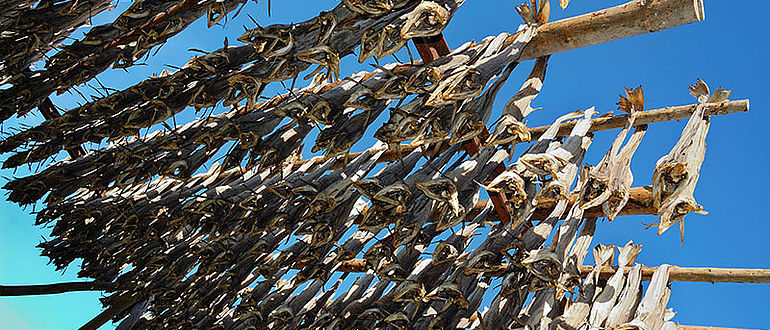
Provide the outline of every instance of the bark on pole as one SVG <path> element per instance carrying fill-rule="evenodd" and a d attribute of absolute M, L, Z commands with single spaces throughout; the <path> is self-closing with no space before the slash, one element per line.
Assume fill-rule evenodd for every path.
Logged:
<path fill-rule="evenodd" d="M 703 326 L 681 325 L 677 325 L 677 329 L 684 330 L 745 330 L 741 328 L 716 327 L 704 326 Z"/>
<path fill-rule="evenodd" d="M 636 124 L 640 125 L 670 121 L 689 118 L 697 105 L 691 105 L 675 106 L 645 111 L 637 114 Z M 710 116 L 713 115 L 723 115 L 749 111 L 750 103 L 748 99 L 743 100 L 729 101 L 707 104 L 706 114 Z M 626 124 L 626 114 L 616 116 L 592 119 L 592 125 L 589 131 L 593 132 L 621 128 Z M 377 161 L 382 162 L 394 161 L 399 159 L 397 150 L 393 149 L 388 151 Z M 567 136 L 575 124 L 573 121 L 561 124 L 557 136 Z M 529 129 L 533 140 L 537 139 L 549 126 L 542 126 Z M 406 144 L 401 144 L 399 152 L 406 155 L 417 147 Z M 351 158 L 358 156 L 361 153 L 350 153 Z M 443 148 L 449 147 L 445 142 Z"/>
<path fill-rule="evenodd" d="M 770 270 L 766 269 L 715 268 L 707 267 L 688 267 L 670 266 L 670 281 L 687 282 L 729 283 L 770 283 Z M 649 281 L 655 271 L 659 267 L 650 267 L 644 266 L 641 268 L 642 274 L 643 281 Z M 606 279 L 616 272 L 617 267 L 608 267 L 604 266 L 601 270 L 600 278 Z M 583 266 L 581 272 L 585 277 L 594 267 L 592 266 Z"/>
<path fill-rule="evenodd" d="M 636 0 L 621 5 L 590 13 L 545 24 L 538 28 L 537 34 L 522 52 L 521 60 L 528 60 L 547 55 L 603 43 L 624 38 L 663 30 L 704 20 L 705 16 L 703 0 Z"/>
<path fill-rule="evenodd" d="M 635 125 L 639 125 L 663 122 L 689 118 L 696 108 L 697 104 L 676 106 L 639 112 L 636 115 Z M 707 116 L 718 115 L 723 115 L 741 112 L 747 112 L 750 107 L 750 102 L 747 98 L 743 100 L 727 101 L 707 104 L 705 112 Z M 627 121 L 629 115 L 626 114 L 609 117 L 600 117 L 592 119 L 592 125 L 590 131 L 600 131 L 619 128 L 623 127 Z M 567 122 L 560 126 L 557 136 L 567 136 L 575 124 L 574 122 Z M 531 128 L 530 132 L 533 140 L 538 138 L 547 130 L 548 126 L 541 126 L 539 127 Z"/>
<path fill-rule="evenodd" d="M 629 198 L 628 202 L 618 215 L 622 216 L 633 215 L 652 215 L 656 214 L 656 210 L 652 205 L 652 188 L 649 186 L 635 187 L 630 189 Z M 543 199 L 538 201 L 536 208 L 530 220 L 545 220 L 558 202 L 554 199 Z M 587 218 L 594 217 L 605 217 L 601 206 L 586 209 L 583 216 Z M 466 219 L 470 219 L 486 206 L 489 200 L 479 200 L 469 212 Z M 579 196 L 574 194 L 569 197 L 568 208 L 571 208 Z M 367 213 L 369 208 L 365 208 L 361 213 L 362 215 L 356 219 L 356 224 L 363 220 L 363 215 Z"/>
<path fill-rule="evenodd" d="M 770 283 L 770 269 L 752 269 L 730 268 L 692 267 L 688 267 L 670 266 L 669 282 L 695 282 L 718 283 Z M 344 272 L 367 272 L 366 261 L 363 259 L 352 259 L 343 262 L 338 270 Z M 642 281 L 649 281 L 658 267 L 642 266 Z M 600 279 L 607 280 L 617 271 L 617 267 L 610 267 L 604 266 L 600 272 Z M 581 273 L 584 278 L 593 270 L 594 266 L 582 266 Z M 632 267 L 626 267 L 628 271 Z"/>

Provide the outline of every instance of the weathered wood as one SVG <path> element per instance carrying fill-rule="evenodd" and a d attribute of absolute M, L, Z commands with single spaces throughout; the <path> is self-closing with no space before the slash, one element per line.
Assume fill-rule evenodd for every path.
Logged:
<path fill-rule="evenodd" d="M 450 50 L 444 37 L 443 34 L 439 34 L 431 37 L 422 37 L 414 38 L 413 41 L 418 52 L 424 63 L 427 64 L 437 59 L 450 53 Z"/>
<path fill-rule="evenodd" d="M 655 0 L 649 1 L 635 0 L 627 3 L 606 9 L 542 25 L 538 29 L 538 34 L 524 50 L 522 56 L 522 60 L 534 59 L 538 57 L 603 43 L 628 37 L 654 32 L 704 20 L 705 14 L 702 0 Z"/>
<path fill-rule="evenodd" d="M 670 281 L 685 282 L 733 283 L 770 283 L 770 269 L 753 269 L 731 268 L 690 267 L 689 267 L 670 266 Z M 657 267 L 641 266 L 642 280 L 649 281 Z M 608 279 L 617 269 L 617 267 L 603 267 L 601 271 L 601 279 Z M 589 273 L 595 267 L 591 266 L 583 266 L 580 272 L 584 275 Z M 630 270 L 629 266 L 626 271 Z"/>
<path fill-rule="evenodd" d="M 719 283 L 770 283 L 770 269 L 717 268 L 701 267 L 690 267 L 670 266 L 670 282 L 696 282 Z M 364 272 L 366 271 L 365 259 L 352 259 L 342 262 L 337 271 L 353 273 Z M 605 266 L 600 270 L 599 278 L 602 280 L 608 280 L 611 276 L 617 272 L 618 266 L 609 267 Z M 641 266 L 642 281 L 650 281 L 654 273 L 659 267 Z M 586 265 L 581 267 L 581 277 L 588 276 L 595 266 Z M 626 272 L 630 271 L 632 267 L 626 267 Z"/>
<path fill-rule="evenodd" d="M 697 104 L 676 106 L 644 111 L 636 114 L 635 125 L 639 125 L 657 123 L 677 120 L 689 118 L 699 105 Z M 724 115 L 749 111 L 750 107 L 750 102 L 747 98 L 742 100 L 728 101 L 706 104 L 705 116 Z M 601 117 L 593 119 L 591 131 L 601 131 L 620 128 L 624 126 L 630 115 L 624 114 L 610 117 Z M 559 129 L 557 136 L 566 136 L 575 124 L 574 122 L 569 122 L 562 125 Z M 533 139 L 539 137 L 549 126 L 542 126 L 529 129 Z"/>
<path fill-rule="evenodd" d="M 134 300 L 129 297 L 120 297 L 108 308 L 78 329 L 82 330 L 86 330 L 97 329 L 109 321 L 115 316 L 127 309 L 134 304 Z"/>
<path fill-rule="evenodd" d="M 38 285 L 0 285 L 0 296 L 15 296 L 38 295 L 57 294 L 78 291 L 105 291 L 116 287 L 116 284 L 111 282 L 66 282 L 64 283 Z"/>
<path fill-rule="evenodd" d="M 618 215 L 650 215 L 655 214 L 655 209 L 651 206 L 652 192 L 650 185 L 642 187 L 635 187 L 630 190 L 629 202 L 621 211 Z M 537 201 L 536 209 L 532 215 L 531 220 L 543 220 L 548 216 L 558 201 L 557 200 L 548 198 L 549 199 L 542 199 Z M 584 218 L 599 217 L 605 216 L 601 206 L 585 209 Z M 485 207 L 489 200 L 479 200 L 469 212 L 469 217 L 477 213 Z M 567 207 L 571 208 L 579 197 L 578 194 L 572 194 L 569 199 Z M 368 211 L 368 207 L 361 212 L 365 215 Z M 362 217 L 356 219 L 356 223 L 360 223 Z"/>
<path fill-rule="evenodd" d="M 664 122 L 689 118 L 697 106 L 697 104 L 669 107 L 645 111 L 637 114 L 637 118 L 635 122 L 638 125 Z M 723 115 L 749 111 L 750 102 L 747 98 L 743 100 L 727 101 L 706 105 L 706 115 Z M 593 132 L 621 128 L 625 125 L 628 115 L 618 115 L 610 117 L 600 117 L 592 119 L 592 124 L 589 131 Z M 386 152 L 381 159 L 383 161 L 393 161 L 398 159 L 398 153 L 404 154 L 409 153 L 417 147 L 407 144 L 400 144 L 398 152 L 395 148 Z M 574 126 L 575 122 L 562 123 L 556 136 L 567 136 Z M 541 126 L 530 129 L 532 140 L 536 140 L 547 130 L 548 126 Z M 447 137 L 444 144 L 441 145 L 438 150 L 445 150 L 449 137 Z M 350 156 L 355 157 L 358 153 L 351 153 Z M 527 142 L 529 141 L 520 141 L 517 143 Z"/>
<path fill-rule="evenodd" d="M 747 330 L 749 329 L 739 328 L 717 327 L 705 326 L 680 325 L 679 325 L 676 325 L 677 329 L 682 330 Z"/>
<path fill-rule="evenodd" d="M 38 108 L 43 117 L 47 120 L 60 117 L 61 115 L 57 110 L 55 106 L 51 101 L 50 97 L 45 97 L 41 103 Z M 75 159 L 80 157 L 86 154 L 86 153 L 82 146 L 78 146 L 73 148 L 67 149 L 68 154 L 70 155 L 71 159 Z"/>
<path fill-rule="evenodd" d="M 642 0 L 547 25 L 549 0 L 531 0 L 516 8 L 526 23 L 517 34 L 502 33 L 462 45 L 451 54 L 440 33 L 463 0 L 345 0 L 334 9 L 304 23 L 255 28 L 239 39 L 249 46 L 227 47 L 195 59 L 177 73 L 155 77 L 4 140 L 0 152 L 17 152 L 2 164 L 6 168 L 34 162 L 83 142 L 130 135 L 189 106 L 236 105 L 246 97 L 247 106 L 131 141 L 117 143 L 9 184 L 12 200 L 31 203 L 47 194 L 46 208 L 38 213 L 38 224 L 53 223 L 52 238 L 39 246 L 59 269 L 82 257 L 80 276 L 119 284 L 102 300 L 107 309 L 83 327 L 96 328 L 111 320 L 124 320 L 120 327 L 153 328 L 372 328 L 389 324 L 397 328 L 513 327 L 574 328 L 582 324 L 607 328 L 626 325 L 675 330 L 667 304 L 670 295 L 669 280 L 767 282 L 767 270 L 717 270 L 667 266 L 644 268 L 647 289 L 642 290 L 642 264 L 631 267 L 639 249 L 630 242 L 621 252 L 617 268 L 612 268 L 615 246 L 599 245 L 594 251 L 595 268 L 580 268 L 592 241 L 597 217 L 661 213 L 651 187 L 631 188 L 630 159 L 648 123 L 749 110 L 748 101 L 722 102 L 727 98 L 699 99 L 699 105 L 644 111 L 640 88 L 619 109 L 634 115 L 596 117 L 593 108 L 560 116 L 551 126 L 529 129 L 522 123 L 543 83 L 549 54 L 685 24 L 703 19 L 701 0 Z M 595 131 L 625 127 L 612 147 L 611 193 L 620 192 L 622 202 L 608 212 L 606 200 L 581 205 L 589 189 L 591 170 L 582 170 L 578 186 L 572 186 Z M 424 63 L 388 64 L 370 73 L 361 72 L 334 84 L 321 81 L 338 77 L 339 59 L 361 46 L 359 61 L 391 55 L 413 37 Z M 495 96 L 525 52 L 539 58 L 522 89 L 508 102 L 500 119 L 491 118 Z M 299 71 L 316 64 L 330 72 L 315 76 L 310 86 L 260 104 L 258 98 L 265 83 L 293 78 Z M 348 154 L 382 111 L 396 104 L 388 119 L 373 135 L 379 142 L 364 153 Z M 227 12 L 219 5 L 243 0 L 180 2 L 205 6 L 209 19 Z M 494 301 L 480 312 L 482 299 L 493 277 L 503 277 Z M 235 140 L 222 163 L 216 162 L 206 173 L 194 174 L 226 145 Z M 537 140 L 515 163 L 508 156 L 512 144 Z M 104 39 L 85 48 L 72 59 L 89 56 L 88 48 L 113 50 L 121 46 Z M 479 228 L 498 219 L 476 248 L 468 249 Z M 302 145 L 327 154 L 302 162 Z M 365 272 L 350 289 L 342 284 L 351 273 Z M 377 174 L 369 175 L 377 162 L 394 161 Z M 86 38 L 121 31 L 93 29 Z M 321 130 L 314 141 L 305 141 L 315 126 Z M 481 187 L 487 190 L 491 200 L 478 201 Z M 633 127 L 635 138 L 620 148 Z M 415 171 L 414 167 L 423 156 L 429 160 Z M 494 135 L 487 132 L 490 121 L 496 122 Z M 565 298 L 578 286 L 579 297 Z"/>

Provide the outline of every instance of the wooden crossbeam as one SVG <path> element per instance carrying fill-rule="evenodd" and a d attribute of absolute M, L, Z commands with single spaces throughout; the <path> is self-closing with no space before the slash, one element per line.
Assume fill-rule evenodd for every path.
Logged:
<path fill-rule="evenodd" d="M 736 283 L 770 283 L 770 269 L 723 268 L 670 266 L 669 281 L 676 282 Z M 73 285 L 73 283 L 65 283 L 25 286 L 0 286 L 0 296 L 18 296 L 54 294 L 79 291 L 103 291 L 116 285 L 112 283 L 85 282 L 76 282 L 82 285 Z M 365 259 L 352 259 L 343 262 L 336 270 L 342 272 L 354 273 L 367 271 Z M 642 280 L 649 281 L 658 267 L 641 266 Z M 606 267 L 601 268 L 600 279 L 607 279 L 617 271 L 617 267 Z M 581 275 L 585 277 L 593 270 L 594 266 L 586 265 L 581 267 Z M 302 265 L 296 265 L 295 269 L 301 269 Z"/>
<path fill-rule="evenodd" d="M 542 25 L 537 30 L 537 34 L 523 50 L 521 60 L 528 60 L 543 56 L 616 40 L 663 30 L 704 20 L 705 16 L 703 0 L 648 0 L 646 1 L 633 1 L 613 7 L 574 17 L 564 19 Z"/>
<path fill-rule="evenodd" d="M 413 38 L 412 40 L 416 48 L 424 63 L 427 64 L 437 59 L 450 53 L 450 50 L 443 34 L 439 33 L 438 35 L 429 37 L 423 37 Z"/>
<path fill-rule="evenodd" d="M 639 125 L 657 123 L 677 120 L 689 118 L 696 109 L 697 104 L 676 106 L 638 112 L 636 114 L 635 125 Z M 747 99 L 733 101 L 725 101 L 717 103 L 710 103 L 706 105 L 706 116 L 720 115 L 724 115 L 749 111 L 751 102 Z M 591 132 L 622 128 L 627 122 L 629 114 L 624 114 L 608 117 L 600 117 L 592 119 Z M 568 136 L 575 125 L 575 121 L 562 124 L 559 128 L 557 136 Z M 533 140 L 538 138 L 547 130 L 549 126 L 542 126 L 529 129 Z"/>
<path fill-rule="evenodd" d="M 695 103 L 690 105 L 676 106 L 638 112 L 636 121 L 636 125 L 658 123 L 689 118 L 697 106 Z M 747 98 L 742 100 L 728 101 L 706 104 L 706 115 L 724 115 L 749 111 L 750 102 Z M 627 121 L 627 115 L 619 115 L 608 117 L 601 117 L 592 119 L 592 125 L 589 131 L 594 132 L 620 128 L 624 126 Z M 419 146 L 408 144 L 402 144 L 389 150 L 388 150 L 379 158 L 378 162 L 388 162 L 398 160 L 400 155 L 408 154 Z M 560 125 L 558 136 L 567 136 L 575 124 L 574 122 L 567 122 Z M 532 127 L 530 131 L 533 140 L 538 138 L 547 130 L 548 126 Z M 450 137 L 446 137 L 439 150 L 444 150 L 449 147 L 448 142 Z M 362 153 L 350 153 L 349 159 L 356 157 Z M 522 143 L 530 141 L 517 141 L 516 143 Z M 342 161 L 339 165 L 343 165 Z"/>
<path fill-rule="evenodd" d="M 635 215 L 652 215 L 656 214 L 656 210 L 652 205 L 652 186 L 644 186 L 631 188 L 628 202 L 618 215 L 620 216 Z M 537 205 L 531 219 L 537 221 L 546 219 L 557 203 L 557 199 L 542 199 L 537 201 Z M 489 200 L 479 200 L 468 213 L 467 219 L 471 219 L 489 203 Z M 600 205 L 585 210 L 584 217 L 605 217 L 604 213 Z M 573 206 L 578 197 L 578 194 L 572 194 L 569 199 L 568 209 Z M 360 216 L 354 222 L 358 224 L 363 220 L 363 215 L 368 212 L 368 207 L 362 211 Z M 566 217 L 566 213 L 562 217 Z"/>
<path fill-rule="evenodd" d="M 717 268 L 703 267 L 690 267 L 670 266 L 669 282 L 695 282 L 718 283 L 770 283 L 770 269 Z M 337 271 L 354 273 L 367 271 L 366 262 L 364 259 L 353 259 L 342 262 Z M 651 279 L 653 274 L 659 267 L 654 267 L 642 266 L 641 270 L 642 274 L 642 280 L 647 281 Z M 609 279 L 616 271 L 618 267 L 605 267 L 601 268 L 600 279 Z M 584 278 L 592 271 L 594 267 L 589 265 L 581 267 L 581 274 Z"/>
<path fill-rule="evenodd" d="M 413 41 L 424 63 L 427 64 L 437 59 L 450 53 L 450 50 L 442 33 L 436 36 L 425 38 L 415 38 Z M 503 192 L 490 193 L 490 201 L 493 203 L 495 211 L 499 218 L 505 221 L 510 218 L 510 209 L 505 205 L 507 198 Z M 463 149 L 470 155 L 474 155 L 480 150 L 482 143 L 481 139 L 486 139 L 490 134 L 485 126 L 480 137 L 475 137 L 463 144 Z M 491 181 L 493 179 L 505 170 L 505 165 L 500 164 L 490 176 L 487 181 Z"/>
<path fill-rule="evenodd" d="M 720 283 L 770 283 L 770 269 L 753 269 L 731 268 L 690 267 L 670 266 L 669 280 L 672 282 L 697 282 Z M 658 267 L 641 266 L 642 280 L 649 281 Z M 600 279 L 607 279 L 617 271 L 617 267 L 610 267 L 606 266 L 601 269 Z M 586 277 L 594 268 L 594 266 L 583 266 L 580 273 Z M 626 267 L 627 271 L 631 267 Z"/>
<path fill-rule="evenodd" d="M 104 291 L 115 287 L 116 285 L 110 282 L 66 282 L 61 283 L 38 285 L 0 285 L 0 296 L 15 296 L 38 295 L 56 294 L 77 291 Z"/>

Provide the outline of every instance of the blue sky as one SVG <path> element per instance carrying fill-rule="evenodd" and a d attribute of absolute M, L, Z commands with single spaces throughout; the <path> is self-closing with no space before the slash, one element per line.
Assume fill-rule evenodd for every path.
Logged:
<path fill-rule="evenodd" d="M 664 263 L 687 266 L 770 268 L 766 244 L 770 223 L 767 214 L 770 150 L 767 146 L 764 123 L 770 120 L 766 107 L 770 101 L 767 58 L 770 54 L 766 39 L 766 16 L 770 9 L 770 1 L 705 0 L 706 20 L 699 23 L 559 54 L 551 57 L 544 89 L 533 105 L 544 109 L 529 116 L 529 127 L 547 124 L 559 115 L 576 109 L 596 106 L 600 114 L 615 109 L 615 103 L 624 86 L 644 86 L 647 109 L 694 103 L 686 88 L 701 77 L 713 88 L 720 86 L 733 90 L 732 99 L 751 99 L 751 112 L 713 118 L 707 142 L 707 152 L 695 198 L 709 211 L 709 215 L 691 215 L 686 218 L 685 244 L 681 247 L 676 227 L 658 237 L 654 230 L 645 230 L 643 224 L 655 221 L 654 217 L 620 217 L 611 223 L 603 221 L 598 224 L 595 242 L 623 245 L 629 240 L 645 245 L 637 262 L 652 266 Z M 261 25 L 302 21 L 336 5 L 335 0 L 273 1 L 272 16 L 268 17 L 264 1 L 257 5 L 249 3 L 239 17 L 209 29 L 201 19 L 164 46 L 145 65 L 132 67 L 128 71 L 112 70 L 99 76 L 100 81 L 109 87 L 122 89 L 163 70 L 163 64 L 181 66 L 194 54 L 186 49 L 216 50 L 227 35 L 232 45 L 244 26 L 254 27 L 245 14 L 250 13 Z M 673 283 L 670 305 L 678 312 L 675 320 L 682 324 L 754 328 L 770 328 L 766 314 L 770 285 L 736 284 Z M 50 231 L 33 226 L 34 219 L 29 212 L 7 202 L 0 202 L 0 284 L 50 283 L 75 280 L 78 267 L 74 263 L 64 272 L 55 272 L 35 247 Z M 100 312 L 99 293 L 87 292 L 48 296 L 0 298 L 0 329 L 68 329 L 78 327 Z M 444 33 L 451 49 L 469 40 L 479 40 L 486 36 L 515 31 L 520 19 L 513 8 L 520 1 L 502 0 L 469 0 L 460 10 Z M 636 186 L 649 184 L 655 161 L 668 152 L 677 140 L 685 121 L 652 124 L 632 163 Z M 559 10 L 554 1 L 552 20 L 593 11 L 625 2 L 617 1 L 573 0 L 566 11 Z M 515 92 L 532 67 L 530 62 L 519 66 L 500 93 L 493 118 L 498 115 L 502 104 Z M 617 131 L 598 133 L 585 161 L 596 164 Z M 342 77 L 372 67 L 358 64 L 351 56 L 342 62 Z M 117 8 L 94 18 L 95 25 L 110 21 L 130 3 L 121 0 Z M 54 98 L 54 103 L 65 108 L 75 107 L 80 97 L 64 94 Z M 374 143 L 370 133 L 354 148 L 360 150 Z M 285 90 L 278 83 L 266 91 L 267 97 Z M 193 118 L 194 113 L 187 111 L 176 118 L 178 123 Z M 41 119 L 32 114 L 21 120 L 28 123 L 37 123 Z M 23 175 L 27 172 L 0 171 L 2 176 Z M 403 61 L 408 57 L 402 52 L 396 55 Z M 12 119 L 4 127 L 12 127 L 17 121 Z"/>

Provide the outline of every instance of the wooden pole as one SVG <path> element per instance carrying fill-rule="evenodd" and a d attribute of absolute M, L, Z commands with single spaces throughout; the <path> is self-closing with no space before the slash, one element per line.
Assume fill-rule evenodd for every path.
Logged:
<path fill-rule="evenodd" d="M 413 41 L 424 63 L 428 64 L 442 56 L 449 54 L 450 50 L 442 33 L 436 36 L 425 38 L 415 38 Z M 508 208 L 505 204 L 507 199 L 506 195 L 502 192 L 498 192 L 490 194 L 490 201 L 493 203 L 495 211 L 499 218 L 506 222 L 510 217 L 510 212 Z M 463 144 L 463 149 L 470 155 L 474 155 L 480 150 L 482 143 L 481 139 L 486 139 L 491 135 L 485 126 L 480 137 L 477 136 Z M 487 178 L 487 182 L 492 180 L 505 170 L 504 164 L 499 164 L 493 173 Z"/>
<path fill-rule="evenodd" d="M 677 106 L 638 112 L 636 118 L 635 125 L 649 124 L 689 118 L 696 108 L 696 104 L 691 105 Z M 723 115 L 748 111 L 750 107 L 750 101 L 747 99 L 734 101 L 727 101 L 716 103 L 711 103 L 706 105 L 706 115 L 710 116 L 717 115 Z M 590 131 L 600 131 L 619 128 L 623 127 L 627 121 L 628 114 L 609 117 L 601 117 L 593 119 Z M 559 127 L 558 136 L 567 136 L 575 125 L 575 122 L 568 122 L 563 124 Z M 533 140 L 538 138 L 547 130 L 549 126 L 542 126 L 529 129 Z"/>
<path fill-rule="evenodd" d="M 770 283 L 770 269 L 713 268 L 701 267 L 690 267 L 670 266 L 670 281 L 687 282 L 732 283 Z M 103 291 L 115 287 L 115 283 L 101 282 L 70 282 L 64 283 L 41 285 L 0 286 L 0 296 L 14 296 L 37 295 L 55 294 L 78 291 Z M 343 262 L 337 271 L 346 272 L 366 272 L 365 259 L 352 259 Z M 658 267 L 641 266 L 642 280 L 649 281 Z M 599 279 L 607 279 L 616 272 L 617 268 L 604 266 L 601 271 Z M 593 270 L 594 266 L 587 265 L 582 267 L 581 274 L 585 277 Z M 301 268 L 301 264 L 296 267 Z"/>
<path fill-rule="evenodd" d="M 677 325 L 677 329 L 682 330 L 749 330 L 747 329 L 735 328 L 719 327 L 701 326 L 681 325 Z"/>
<path fill-rule="evenodd" d="M 637 125 L 663 122 L 689 118 L 694 111 L 697 105 L 690 105 L 676 106 L 644 111 L 637 114 Z M 706 115 L 723 115 L 749 111 L 750 105 L 749 100 L 745 99 L 744 100 L 728 101 L 706 104 Z M 625 125 L 627 115 L 620 115 L 616 116 L 592 119 L 592 125 L 589 131 L 593 132 L 621 128 Z M 398 147 L 399 151 L 395 148 L 388 150 L 379 158 L 378 162 L 387 162 L 394 161 L 399 159 L 399 154 L 407 154 L 418 147 L 408 144 L 402 144 Z M 558 136 L 567 136 L 575 124 L 573 121 L 561 124 L 558 132 Z M 533 140 L 537 138 L 544 133 L 548 126 L 541 126 L 539 127 L 531 128 L 530 132 Z M 441 147 L 442 149 L 448 148 L 447 143 L 450 137 L 446 137 Z M 357 157 L 360 153 L 351 153 L 349 156 L 350 159 Z M 519 141 L 513 143 L 521 143 L 529 141 Z"/>
<path fill-rule="evenodd" d="M 66 282 L 64 283 L 38 285 L 21 285 L 15 286 L 0 285 L 0 296 L 15 296 L 38 295 L 57 294 L 76 291 L 104 291 L 115 287 L 116 285 L 110 282 Z"/>
<path fill-rule="evenodd" d="M 671 266 L 669 278 L 670 282 L 696 282 L 719 283 L 770 283 L 770 269 L 755 269 L 688 267 Z M 658 267 L 652 267 L 642 266 L 642 279 L 646 281 L 650 280 L 653 274 Z M 607 279 L 616 272 L 617 267 L 606 267 L 601 268 L 600 279 Z M 586 276 L 593 270 L 594 266 L 583 266 L 581 270 L 581 275 Z"/>
<path fill-rule="evenodd" d="M 427 64 L 437 59 L 450 53 L 450 50 L 443 34 L 439 33 L 438 35 L 429 37 L 421 37 L 413 38 L 412 40 L 416 48 L 424 63 Z"/>
<path fill-rule="evenodd" d="M 656 214 L 656 210 L 652 205 L 652 186 L 644 186 L 642 187 L 635 187 L 630 189 L 629 200 L 625 207 L 621 211 L 618 216 L 636 215 L 651 215 Z M 542 199 L 537 202 L 536 208 L 530 220 L 545 220 L 558 202 L 554 199 Z M 601 206 L 597 206 L 585 210 L 584 217 L 588 218 L 593 217 L 605 217 Z M 474 216 L 490 202 L 490 200 L 479 200 L 468 213 L 468 218 Z M 568 209 L 572 207 L 578 198 L 578 194 L 572 194 L 569 199 Z M 362 211 L 360 216 L 354 222 L 358 224 L 363 220 L 363 216 L 368 212 L 368 207 Z M 565 213 L 562 217 L 566 217 Z"/>
<path fill-rule="evenodd" d="M 718 283 L 770 283 L 770 269 L 757 269 L 689 267 L 670 266 L 669 282 L 695 282 Z M 337 271 L 346 272 L 363 272 L 367 271 L 365 259 L 352 259 L 343 262 Z M 658 267 L 654 267 L 642 266 L 642 280 L 649 281 Z M 616 271 L 618 267 L 610 267 L 604 266 L 600 273 L 600 279 L 609 279 Z M 594 266 L 583 266 L 581 269 L 581 274 L 584 278 L 593 270 Z M 631 268 L 627 266 L 627 271 Z"/>
<path fill-rule="evenodd" d="M 108 308 L 78 329 L 83 330 L 95 330 L 99 328 L 105 324 L 118 314 L 132 306 L 135 302 L 129 297 L 119 297 L 115 303 L 114 303 Z"/>
<path fill-rule="evenodd" d="M 663 30 L 704 20 L 705 14 L 702 0 L 635 0 L 627 3 L 606 9 L 542 25 L 537 30 L 537 34 L 523 50 L 521 60 L 528 60 L 547 55 L 603 43 L 629 37 Z"/>
<path fill-rule="evenodd" d="M 652 205 L 652 186 L 644 186 L 642 187 L 634 187 L 629 190 L 629 201 L 624 207 L 618 215 L 620 216 L 637 215 L 652 215 L 656 214 L 656 210 Z M 530 219 L 534 220 L 542 220 L 546 219 L 558 201 L 554 199 L 542 199 L 537 202 L 537 208 Z M 606 217 L 601 206 L 589 208 L 585 210 L 583 215 L 585 218 L 598 217 Z M 572 194 L 569 198 L 567 209 L 571 208 L 577 200 L 579 194 Z M 566 218 L 566 212 L 561 218 Z"/>

